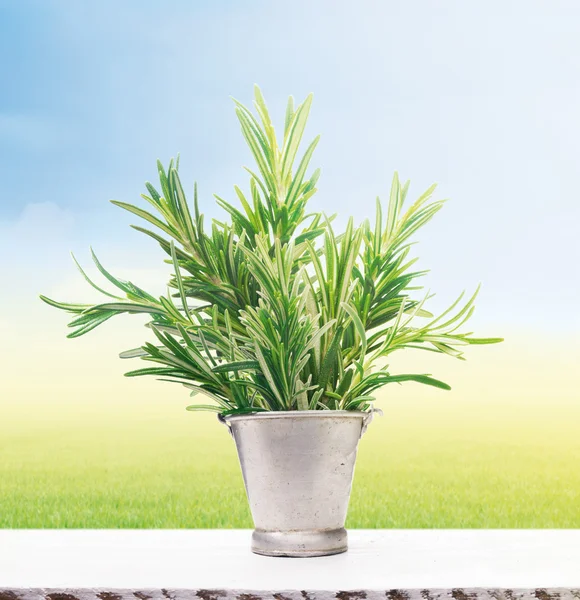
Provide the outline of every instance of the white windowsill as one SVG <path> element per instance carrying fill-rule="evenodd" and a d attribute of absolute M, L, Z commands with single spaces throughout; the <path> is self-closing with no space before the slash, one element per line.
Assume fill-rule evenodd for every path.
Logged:
<path fill-rule="evenodd" d="M 249 550 L 251 532 L 247 530 L 0 530 L 0 587 L 41 588 L 185 588 L 269 590 L 386 590 L 396 588 L 448 588 L 471 587 L 501 588 L 580 587 L 580 530 L 350 530 L 349 535 L 349 552 L 341 555 L 308 559 L 272 558 L 254 555 Z"/>

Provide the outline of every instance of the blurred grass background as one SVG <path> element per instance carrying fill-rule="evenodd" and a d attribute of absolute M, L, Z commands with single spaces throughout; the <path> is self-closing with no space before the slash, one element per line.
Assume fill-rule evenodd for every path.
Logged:
<path fill-rule="evenodd" d="M 159 400 L 59 403 L 38 401 L 0 407 L 0 526 L 6 528 L 188 528 L 252 527 L 233 441 L 214 415 L 184 412 L 183 399 L 166 401 Z M 580 410 L 575 402 L 534 403 L 461 400 L 436 392 L 436 397 L 416 397 L 409 391 L 381 404 L 385 416 L 375 419 L 361 443 L 347 525 L 352 528 L 580 528 Z"/>
<path fill-rule="evenodd" d="M 121 374 L 136 367 L 136 361 L 120 361 L 117 353 L 143 337 L 142 326 L 137 318 L 100 328 L 85 337 L 68 341 L 63 334 L 67 315 L 55 315 L 46 308 L 52 318 L 29 330 L 16 323 L 4 326 L 5 342 L 0 349 L 0 528 L 139 528 L 252 527 L 234 443 L 213 414 L 187 413 L 188 390 L 150 378 L 125 379 Z M 466 363 L 423 351 L 394 353 L 391 372 L 429 372 L 453 385 L 449 392 L 415 384 L 390 385 L 382 389 L 376 402 L 385 415 L 374 420 L 361 442 L 347 524 L 350 528 L 580 528 L 580 400 L 576 379 L 578 360 L 577 333 L 538 334 L 481 326 L 473 330 L 507 337 L 505 342 L 496 346 L 470 348 Z"/>

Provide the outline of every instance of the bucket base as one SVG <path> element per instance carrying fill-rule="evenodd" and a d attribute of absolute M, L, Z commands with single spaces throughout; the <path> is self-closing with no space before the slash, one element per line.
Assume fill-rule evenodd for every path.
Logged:
<path fill-rule="evenodd" d="M 279 531 L 254 530 L 252 537 L 252 552 L 262 555 L 271 556 L 302 557 L 310 557 L 332 555 L 347 552 L 347 531 L 343 528 L 328 530 Z"/>

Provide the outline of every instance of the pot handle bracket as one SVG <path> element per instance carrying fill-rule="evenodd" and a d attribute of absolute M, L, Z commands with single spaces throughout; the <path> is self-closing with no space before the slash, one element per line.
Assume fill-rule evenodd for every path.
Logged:
<path fill-rule="evenodd" d="M 226 420 L 224 416 L 220 413 L 218 413 L 217 417 L 219 418 L 217 419 L 227 427 L 229 432 L 232 437 L 233 439 L 234 437 L 233 431 L 231 426 Z"/>
<path fill-rule="evenodd" d="M 363 418 L 363 423 L 361 431 L 361 437 L 366 431 L 374 416 L 376 412 L 379 416 L 383 416 L 383 411 L 380 409 L 372 407 L 368 412 L 366 412 Z"/>

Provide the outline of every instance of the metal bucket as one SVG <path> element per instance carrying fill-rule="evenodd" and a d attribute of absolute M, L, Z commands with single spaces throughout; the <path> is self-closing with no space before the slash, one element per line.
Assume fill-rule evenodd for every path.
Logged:
<path fill-rule="evenodd" d="M 347 551 L 347 533 L 344 527 L 353 477 L 358 443 L 372 416 L 372 412 L 326 411 L 287 411 L 230 416 L 221 419 L 228 425 L 235 440 L 255 528 L 252 538 L 252 551 L 261 555 L 309 557 L 335 554 Z"/>

